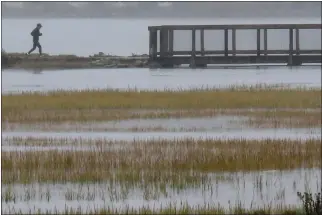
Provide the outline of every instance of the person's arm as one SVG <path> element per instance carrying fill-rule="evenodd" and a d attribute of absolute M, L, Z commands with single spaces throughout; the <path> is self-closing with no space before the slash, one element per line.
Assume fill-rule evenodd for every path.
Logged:
<path fill-rule="evenodd" d="M 42 32 L 41 34 L 40 32 L 38 29 L 34 29 L 31 33 L 32 36 L 42 36 Z"/>
<path fill-rule="evenodd" d="M 31 36 L 35 36 L 35 33 L 36 29 L 35 29 L 31 32 Z"/>

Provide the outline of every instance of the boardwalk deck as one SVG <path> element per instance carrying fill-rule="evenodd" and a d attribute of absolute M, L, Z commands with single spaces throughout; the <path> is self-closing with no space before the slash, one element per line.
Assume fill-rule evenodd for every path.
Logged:
<path fill-rule="evenodd" d="M 159 67 L 172 67 L 175 65 L 188 64 L 192 67 L 205 67 L 209 64 L 270 64 L 285 63 L 286 65 L 295 66 L 305 63 L 321 63 L 321 24 L 261 24 L 259 25 L 174 25 L 152 26 L 148 27 L 150 37 L 149 44 L 149 61 L 155 65 L 159 65 Z M 244 50 L 238 50 L 236 39 L 240 30 L 249 30 L 256 31 L 256 38 L 253 39 L 256 49 Z M 283 30 L 288 32 L 287 49 L 269 49 L 268 44 L 269 39 L 268 34 L 269 31 L 281 31 Z M 205 45 L 205 31 L 222 31 L 224 39 L 223 43 L 224 47 L 223 50 L 208 49 Z M 188 45 L 190 50 L 174 50 L 174 45 L 179 39 L 174 39 L 174 33 L 177 31 L 186 31 L 190 36 L 190 40 Z M 300 32 L 305 30 L 314 30 L 313 35 L 317 36 L 320 44 L 316 44 L 315 49 L 305 49 L 299 47 L 303 41 L 310 42 L 310 38 L 307 36 L 300 37 Z M 199 38 L 198 44 L 196 39 L 197 35 Z M 199 45 L 199 50 L 195 47 Z"/>

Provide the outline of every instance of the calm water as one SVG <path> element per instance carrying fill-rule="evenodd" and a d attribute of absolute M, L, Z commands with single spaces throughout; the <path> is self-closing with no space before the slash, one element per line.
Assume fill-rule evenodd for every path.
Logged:
<path fill-rule="evenodd" d="M 245 125 L 242 124 L 250 117 L 226 116 L 221 116 L 219 117 L 186 118 L 152 119 L 143 119 L 123 120 L 119 121 L 99 122 L 90 122 L 86 123 L 74 122 L 59 123 L 55 124 L 47 123 L 27 124 L 3 123 L 2 126 L 3 131 L 48 131 L 68 131 L 72 130 L 81 131 L 100 131 L 117 130 L 124 131 L 128 129 L 138 128 L 147 128 L 156 127 L 170 130 L 175 130 L 177 131 L 181 129 L 185 130 L 190 129 L 199 129 L 205 131 L 221 131 L 237 129 L 242 129 Z"/>
<path fill-rule="evenodd" d="M 43 26 L 42 31 L 43 35 L 40 41 L 43 47 L 44 53 L 55 54 L 65 54 L 88 55 L 100 52 L 122 55 L 130 55 L 133 53 L 148 53 L 148 45 L 149 41 L 148 30 L 148 26 L 155 25 L 196 24 L 299 24 L 322 23 L 319 18 L 309 18 L 295 17 L 286 19 L 279 18 L 241 19 L 223 19 L 219 18 L 207 19 L 133 19 L 59 19 L 29 20 L 28 19 L 14 20 L 6 19 L 2 20 L 2 48 L 9 52 L 26 52 L 32 47 L 32 40 L 30 33 L 37 23 L 41 22 Z M 306 40 L 300 40 L 300 47 L 303 49 L 321 49 L 321 30 L 300 30 L 300 37 Z M 288 30 L 277 31 L 275 30 L 268 30 L 268 49 L 288 49 Z M 256 49 L 256 30 L 241 30 L 237 32 L 236 44 L 238 49 Z M 205 50 L 224 50 L 223 38 L 224 38 L 223 32 L 215 32 L 205 31 Z M 184 31 L 176 31 L 174 34 L 174 50 L 187 50 L 191 48 L 191 34 Z M 199 43 L 200 39 L 199 34 L 197 34 L 196 40 L 196 50 L 200 49 Z"/>
<path fill-rule="evenodd" d="M 46 91 L 62 89 L 64 90 L 97 89 L 123 89 L 134 88 L 143 90 L 155 90 L 174 89 L 172 90 L 207 87 L 227 87 L 233 85 L 243 85 L 270 84 L 285 84 L 289 87 L 305 86 L 310 87 L 321 87 L 321 66 L 304 66 L 296 68 L 292 68 L 280 66 L 273 67 L 254 67 L 219 69 L 180 69 L 160 70 L 138 69 L 101 69 L 45 71 L 40 73 L 36 73 L 20 70 L 8 70 L 2 71 L 2 93 L 29 91 Z"/>
<path fill-rule="evenodd" d="M 216 205 L 218 204 L 227 209 L 231 206 L 237 206 L 238 201 L 245 208 L 269 206 L 286 205 L 298 206 L 300 203 L 296 193 L 297 191 L 304 192 L 306 191 L 314 193 L 321 189 L 320 183 L 321 179 L 320 169 L 301 169 L 289 171 L 270 171 L 243 173 L 214 173 L 209 176 L 210 180 L 205 182 L 203 186 L 196 185 L 192 188 L 178 189 L 171 189 L 168 183 L 164 193 L 156 186 L 147 189 L 153 193 L 154 199 L 146 199 L 144 190 L 138 186 L 144 185 L 128 186 L 125 192 L 116 184 L 105 183 L 95 184 L 43 184 L 21 185 L 19 184 L 2 186 L 2 196 L 10 189 L 13 194 L 16 198 L 16 202 L 11 201 L 7 202 L 2 201 L 2 212 L 7 213 L 14 208 L 23 212 L 36 211 L 37 209 L 46 210 L 53 210 L 64 211 L 65 206 L 75 209 L 81 207 L 83 212 L 90 209 L 93 210 L 109 206 L 113 208 L 139 208 L 143 206 L 148 206 L 156 209 L 170 205 L 180 207 L 180 201 L 186 202 L 191 206 L 202 206 L 205 204 Z M 30 199 L 25 198 L 29 193 Z"/>
<path fill-rule="evenodd" d="M 299 139 L 316 138 L 321 138 L 321 128 L 297 129 L 293 129 L 243 129 L 232 131 L 222 131 L 200 132 L 21 132 L 17 131 L 7 132 L 2 132 L 2 138 L 22 137 L 51 138 L 76 138 L 95 139 L 99 139 L 106 138 L 112 140 L 120 140 L 129 141 L 141 139 L 141 140 L 165 138 L 166 139 L 195 138 L 193 139 L 220 138 L 224 139 L 229 138 L 261 139 L 270 138 L 274 139 L 277 138 Z"/>

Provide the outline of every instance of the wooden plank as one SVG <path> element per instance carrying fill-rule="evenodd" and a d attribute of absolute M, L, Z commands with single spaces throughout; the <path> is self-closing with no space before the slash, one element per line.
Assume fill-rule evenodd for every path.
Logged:
<path fill-rule="evenodd" d="M 289 55 L 289 50 L 267 50 L 267 55 Z M 235 51 L 236 55 L 257 55 L 257 50 L 237 50 Z M 300 50 L 300 55 L 311 55 L 322 54 L 322 50 Z M 221 50 L 205 50 L 204 53 L 206 55 L 223 55 L 224 57 L 225 51 Z M 185 55 L 189 56 L 192 55 L 192 51 L 174 51 L 173 53 L 174 57 L 176 55 Z M 201 51 L 195 51 L 196 56 L 197 55 L 201 55 Z M 228 54 L 233 54 L 233 52 L 232 50 L 228 50 Z M 296 54 L 296 50 L 293 50 L 293 54 Z M 158 54 L 160 54 L 159 51 Z"/>
<path fill-rule="evenodd" d="M 229 57 L 221 56 L 213 56 L 197 57 L 195 58 L 196 62 L 196 66 L 200 65 L 215 64 L 224 64 L 228 65 L 233 64 L 247 64 L 274 63 L 272 64 L 282 63 L 287 64 L 288 62 L 288 57 L 287 55 L 281 56 L 275 55 L 267 56 L 263 56 L 257 57 L 256 55 L 254 56 L 227 56 Z M 173 57 L 169 57 L 159 58 L 160 62 L 170 62 L 173 64 L 178 64 L 176 65 L 185 64 L 190 64 L 191 60 L 191 56 L 177 56 Z M 307 56 L 308 55 L 304 56 L 300 56 L 302 57 L 302 62 L 305 63 L 321 63 L 321 56 L 319 55 Z"/>
<path fill-rule="evenodd" d="M 205 52 L 204 43 L 204 31 L 202 28 L 200 31 L 200 43 L 201 55 L 204 56 L 204 50 Z"/>
<path fill-rule="evenodd" d="M 228 50 L 229 52 L 228 47 L 228 29 L 225 29 L 224 32 L 224 44 L 225 56 L 228 56 Z"/>
<path fill-rule="evenodd" d="M 153 26 L 149 26 L 148 29 L 160 29 L 164 28 L 176 30 L 190 30 L 195 29 L 197 30 L 202 29 L 207 30 L 214 29 L 212 30 L 218 29 L 216 30 L 233 29 L 284 29 L 313 29 L 322 29 L 322 24 L 250 24 L 244 25 L 238 24 L 240 25 L 171 25 Z"/>
<path fill-rule="evenodd" d="M 232 55 L 235 56 L 236 56 L 236 29 L 232 29 Z"/>

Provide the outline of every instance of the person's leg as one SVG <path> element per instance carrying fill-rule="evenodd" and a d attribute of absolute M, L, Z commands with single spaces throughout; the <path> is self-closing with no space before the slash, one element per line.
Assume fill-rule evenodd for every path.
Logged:
<path fill-rule="evenodd" d="M 39 50 L 39 54 L 42 55 L 42 47 L 38 41 L 37 44 L 36 44 Z"/>
<path fill-rule="evenodd" d="M 33 46 L 33 48 L 27 53 L 29 54 L 35 50 L 37 46 L 37 45 L 34 41 Z"/>

